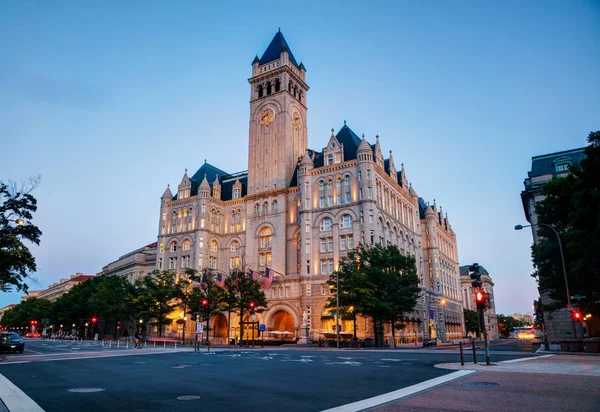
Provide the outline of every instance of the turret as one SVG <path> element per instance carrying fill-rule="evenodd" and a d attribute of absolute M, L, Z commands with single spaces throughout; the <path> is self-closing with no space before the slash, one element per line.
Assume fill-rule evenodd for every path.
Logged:
<path fill-rule="evenodd" d="M 310 174 L 310 171 L 314 168 L 314 164 L 312 159 L 311 158 L 308 153 L 308 151 L 306 151 L 302 157 L 300 163 L 298 171 L 298 176 L 301 177 L 305 176 Z"/>
<path fill-rule="evenodd" d="M 191 181 L 188 176 L 187 169 L 186 167 L 182 180 L 178 187 L 178 199 L 182 199 L 185 198 L 190 197 L 191 187 Z"/>
<path fill-rule="evenodd" d="M 161 197 L 162 203 L 164 205 L 168 202 L 172 201 L 173 200 L 173 196 L 171 191 L 170 189 L 170 185 L 168 184 L 166 189 Z"/>
<path fill-rule="evenodd" d="M 211 191 L 210 186 L 205 175 L 203 180 L 200 185 L 198 191 L 198 196 L 202 198 L 206 198 L 210 197 L 210 193 Z"/>
<path fill-rule="evenodd" d="M 389 152 L 389 158 L 388 162 L 389 168 L 389 174 L 393 181 L 397 183 L 398 182 L 398 178 L 392 153 L 392 149 Z"/>
<path fill-rule="evenodd" d="M 409 188 L 409 195 L 414 198 L 417 199 L 418 199 L 418 196 L 414 188 L 413 189 L 412 183 L 410 183 Z"/>
<path fill-rule="evenodd" d="M 357 150 L 357 153 L 358 163 L 367 162 L 372 162 L 373 160 L 373 151 L 363 133 L 361 142 Z"/>
<path fill-rule="evenodd" d="M 219 177 L 217 173 L 214 183 L 213 181 L 213 188 L 212 186 L 213 192 L 213 197 L 220 200 L 221 198 L 221 186 L 219 182 Z"/>

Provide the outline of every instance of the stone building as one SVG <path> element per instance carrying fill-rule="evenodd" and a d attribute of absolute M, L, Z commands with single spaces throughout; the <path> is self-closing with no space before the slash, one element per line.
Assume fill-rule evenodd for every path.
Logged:
<path fill-rule="evenodd" d="M 421 199 L 409 181 L 403 163 L 398 166 L 390 150 L 386 159 L 378 135 L 369 142 L 365 136 L 359 137 L 346 123 L 336 132 L 332 129 L 325 147 L 319 150 L 308 149 L 308 90 L 305 66 L 295 58 L 282 33 L 278 31 L 262 56 L 254 58 L 250 83 L 250 106 L 248 170 L 234 173 L 224 171 L 206 162 L 190 177 L 186 170 L 174 194 L 169 186 L 162 195 L 158 223 L 157 268 L 177 270 L 210 268 L 225 274 L 232 269 L 241 267 L 263 275 L 268 268 L 276 275 L 265 293 L 269 301 L 269 309 L 258 315 L 258 322 L 267 326 L 267 336 L 298 336 L 303 316 L 306 311 L 311 338 L 315 340 L 332 335 L 335 320 L 325 305 L 330 292 L 326 282 L 340 260 L 359 244 L 395 244 L 403 254 L 415 256 L 423 293 L 417 309 L 406 317 L 406 328 L 398 339 L 407 343 L 426 338 L 457 339 L 464 335 L 456 237 L 447 216 L 435 202 L 431 205 Z M 228 318 L 223 314 L 212 318 L 214 339 L 226 339 Z M 358 337 L 372 337 L 374 328 L 368 320 L 360 319 L 357 326 Z M 342 318 L 342 339 L 353 335 L 353 321 Z M 246 337 L 252 332 L 237 330 L 238 320 L 231 317 L 231 335 Z"/>
<path fill-rule="evenodd" d="M 156 269 L 157 241 L 135 250 L 120 257 L 115 261 L 110 263 L 103 267 L 101 272 L 96 275 L 115 275 L 127 278 L 130 283 L 134 283 L 138 279 L 149 274 Z"/>
<path fill-rule="evenodd" d="M 479 273 L 481 274 L 482 288 L 485 292 L 488 303 L 488 308 L 485 315 L 486 327 L 488 331 L 489 338 L 494 340 L 499 338 L 499 331 L 495 306 L 495 301 L 493 288 L 494 284 L 491 277 L 486 269 L 482 265 L 479 268 Z M 469 269 L 470 265 L 460 266 L 460 275 L 462 299 L 463 308 L 468 310 L 477 311 L 477 308 L 475 300 L 475 288 L 473 288 L 471 283 L 472 281 L 469 274 Z"/>
<path fill-rule="evenodd" d="M 538 219 L 535 209 L 536 204 L 546 198 L 542 194 L 543 186 L 553 178 L 568 175 L 570 165 L 578 163 L 585 157 L 584 148 L 569 150 L 532 157 L 532 165 L 524 184 L 525 189 L 521 193 L 521 198 L 526 219 L 533 226 L 531 227 L 534 244 L 538 244 L 540 240 L 537 227 Z M 573 324 L 571 311 L 566 307 L 552 312 L 544 311 L 544 322 L 547 341 L 551 343 L 567 339 L 573 339 Z M 549 304 L 552 300 L 547 292 L 540 290 L 540 296 L 543 304 Z M 577 334 L 580 338 L 583 332 L 578 324 Z"/>
<path fill-rule="evenodd" d="M 94 277 L 94 275 L 85 275 L 82 273 L 77 273 L 67 278 L 61 278 L 59 282 L 51 284 L 48 288 L 41 290 L 29 291 L 28 294 L 21 297 L 22 301 L 35 297 L 41 299 L 53 301 L 57 299 L 64 294 L 66 294 L 70 289 L 76 285 Z"/>

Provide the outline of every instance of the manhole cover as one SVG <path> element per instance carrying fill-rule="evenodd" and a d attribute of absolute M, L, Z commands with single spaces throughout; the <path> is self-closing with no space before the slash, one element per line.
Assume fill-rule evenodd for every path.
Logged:
<path fill-rule="evenodd" d="M 200 396 L 190 395 L 187 395 L 183 396 L 178 396 L 177 399 L 180 400 L 195 400 L 200 399 Z"/>
<path fill-rule="evenodd" d="M 463 383 L 462 386 L 467 387 L 483 388 L 490 387 L 498 386 L 498 383 L 490 382 L 466 382 L 468 383 Z"/>
<path fill-rule="evenodd" d="M 96 392 L 100 392 L 106 390 L 103 388 L 71 388 L 73 389 L 68 389 L 68 392 L 81 393 L 87 393 Z"/>

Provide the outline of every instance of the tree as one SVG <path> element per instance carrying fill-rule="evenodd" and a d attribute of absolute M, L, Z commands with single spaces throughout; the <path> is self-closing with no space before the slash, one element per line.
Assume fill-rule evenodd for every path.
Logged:
<path fill-rule="evenodd" d="M 392 335 L 395 339 L 396 322 L 402 319 L 404 314 L 412 311 L 416 305 L 420 290 L 415 261 L 413 257 L 402 255 L 394 245 L 382 246 L 377 244 L 369 247 L 359 246 L 356 251 L 349 252 L 347 259 L 340 262 L 338 270 L 329 277 L 328 284 L 332 287 L 336 287 L 336 282 L 340 285 L 338 290 L 340 307 L 347 311 L 351 306 L 353 315 L 358 314 L 372 318 L 375 326 L 375 335 L 376 347 L 382 343 L 384 322 L 392 322 Z M 329 297 L 328 308 L 336 307 L 336 296 Z"/>
<path fill-rule="evenodd" d="M 37 321 L 37 328 L 43 328 L 51 316 L 53 308 L 53 302 L 43 299 L 34 298 L 32 297 L 18 304 L 5 312 L 2 318 L 2 325 L 5 327 L 23 327 L 30 328 L 32 319 Z"/>
<path fill-rule="evenodd" d="M 254 302 L 254 311 L 261 312 L 267 309 L 268 305 L 266 297 L 261 287 L 257 281 L 251 278 L 242 270 L 233 270 L 225 281 L 225 289 L 227 293 L 225 300 L 228 304 L 231 312 L 239 314 L 240 330 L 240 346 L 241 344 L 241 332 L 243 329 L 243 323 L 244 315 L 250 312 L 250 302 Z"/>
<path fill-rule="evenodd" d="M 480 331 L 478 320 L 478 314 L 476 311 L 465 309 L 462 311 L 464 312 L 465 328 L 467 333 L 471 332 L 476 333 L 476 336 L 479 337 Z"/>
<path fill-rule="evenodd" d="M 14 182 L 8 185 L 0 181 L 0 291 L 10 291 L 14 289 L 27 292 L 28 288 L 27 280 L 31 278 L 30 273 L 36 271 L 36 260 L 22 241 L 26 241 L 39 245 L 41 233 L 38 227 L 32 224 L 33 214 L 37 209 L 37 201 L 30 192 L 37 187 L 40 180 L 40 176 L 30 179 L 29 185 L 23 185 L 20 190 Z"/>
<path fill-rule="evenodd" d="M 514 328 L 525 326 L 524 322 L 518 320 L 510 316 L 505 316 L 501 314 L 498 314 L 497 317 L 498 326 L 499 330 L 499 334 L 502 336 L 507 337 L 516 329 Z"/>
<path fill-rule="evenodd" d="M 539 223 L 552 225 L 561 237 L 566 265 L 568 281 L 571 295 L 586 296 L 578 302 L 583 310 L 600 317 L 600 240 L 600 167 L 600 130 L 588 135 L 588 145 L 585 150 L 586 157 L 579 163 L 571 166 L 569 175 L 554 178 L 543 187 L 545 199 L 536 205 Z M 549 292 L 555 304 L 544 302 L 544 307 L 549 310 L 564 306 L 567 302 L 565 283 L 557 237 L 548 227 L 538 226 L 541 241 L 532 247 L 533 260 L 536 271 L 533 276 L 537 278 L 541 290 Z"/>
<path fill-rule="evenodd" d="M 153 318 L 158 328 L 159 337 L 162 337 L 163 326 L 169 321 L 168 315 L 172 313 L 179 304 L 178 299 L 182 298 L 182 285 L 177 281 L 175 273 L 170 271 L 161 271 L 155 270 L 151 276 L 146 276 L 137 280 L 134 285 L 135 289 L 135 297 L 133 301 L 141 318 L 147 321 Z"/>
<path fill-rule="evenodd" d="M 101 316 L 105 322 L 105 334 L 108 327 L 111 326 L 113 330 L 113 334 L 118 337 L 117 332 L 117 326 L 121 320 L 134 321 L 135 308 L 133 302 L 134 287 L 128 282 L 126 278 L 119 276 L 99 276 L 89 281 L 94 283 L 95 289 L 88 301 L 90 310 L 94 315 Z"/>

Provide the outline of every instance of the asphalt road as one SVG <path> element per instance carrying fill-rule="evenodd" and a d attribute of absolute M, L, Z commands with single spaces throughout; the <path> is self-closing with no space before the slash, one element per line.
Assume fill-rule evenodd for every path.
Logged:
<path fill-rule="evenodd" d="M 254 411 L 317 411 L 357 401 L 416 384 L 452 372 L 432 367 L 435 363 L 457 362 L 457 354 L 438 350 L 342 351 L 326 349 L 321 350 L 279 349 L 249 350 L 228 350 L 208 353 L 176 352 L 144 356 L 142 348 L 139 355 L 131 353 L 127 356 L 18 363 L 0 363 L 0 372 L 47 411 L 81 410 L 96 411 L 202 410 L 207 411 L 230 411 L 235 410 Z M 500 361 L 529 355 L 512 355 L 496 354 L 493 360 Z M 101 388 L 98 392 L 73 392 L 68 390 Z M 178 400 L 180 396 L 194 397 L 188 400 Z M 47 350 L 59 349 L 48 346 Z"/>

